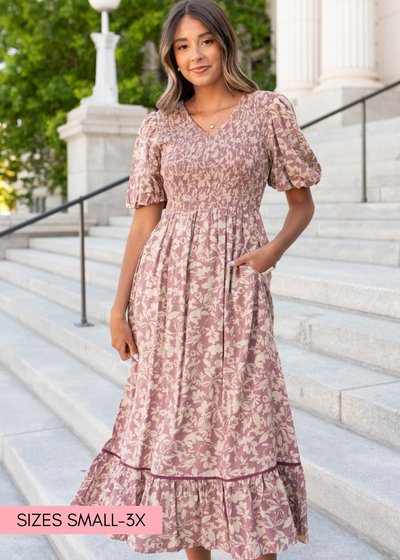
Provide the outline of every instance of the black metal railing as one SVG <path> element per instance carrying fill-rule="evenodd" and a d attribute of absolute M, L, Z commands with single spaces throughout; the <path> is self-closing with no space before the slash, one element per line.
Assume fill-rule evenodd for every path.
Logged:
<path fill-rule="evenodd" d="M 367 202 L 367 186 L 366 163 L 366 101 L 371 98 L 380 94 L 388 90 L 400 85 L 400 80 L 362 97 L 339 108 L 309 122 L 299 127 L 303 129 L 341 112 L 362 102 L 362 191 L 361 202 Z"/>
<path fill-rule="evenodd" d="M 95 326 L 87 320 L 86 311 L 86 296 L 85 273 L 84 234 L 85 236 L 84 219 L 84 213 L 83 209 L 84 201 L 92 197 L 96 196 L 129 180 L 129 175 L 114 182 L 77 198 L 71 201 L 64 203 L 53 209 L 40 214 L 32 218 L 20 223 L 0 232 L 0 238 L 10 234 L 18 230 L 72 206 L 76 204 L 80 204 L 79 223 L 80 251 L 81 287 L 81 322 L 74 325 L 81 327 L 86 326 Z"/>
<path fill-rule="evenodd" d="M 0 232 L 0 238 L 13 233 L 18 230 L 65 209 L 76 204 L 80 204 L 79 225 L 80 249 L 81 277 L 81 319 L 80 323 L 75 323 L 76 326 L 94 326 L 87 320 L 86 313 L 85 265 L 84 246 L 84 219 L 83 204 L 85 200 L 98 195 L 129 180 L 129 175 L 125 177 L 59 206 L 51 210 L 42 213 L 32 218 L 15 225 Z M 299 127 L 303 129 L 362 102 L 362 202 L 366 202 L 366 102 L 367 100 L 392 88 L 400 85 L 400 80 L 358 99 L 307 123 Z"/>

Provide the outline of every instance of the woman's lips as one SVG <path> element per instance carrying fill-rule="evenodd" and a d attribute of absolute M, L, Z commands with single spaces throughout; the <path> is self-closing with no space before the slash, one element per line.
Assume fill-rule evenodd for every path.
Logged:
<path fill-rule="evenodd" d="M 207 67 L 203 67 L 198 69 L 192 69 L 192 73 L 193 72 L 200 74 L 206 71 L 209 67 L 208 65 Z"/>

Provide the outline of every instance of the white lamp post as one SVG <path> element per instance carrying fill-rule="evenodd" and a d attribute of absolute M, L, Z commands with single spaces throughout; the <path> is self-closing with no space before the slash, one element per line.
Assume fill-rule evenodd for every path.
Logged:
<path fill-rule="evenodd" d="M 118 101 L 118 91 L 115 56 L 115 49 L 120 37 L 121 36 L 109 31 L 109 26 L 108 13 L 118 8 L 121 0 L 89 0 L 90 5 L 97 11 L 101 12 L 102 23 L 101 28 L 101 33 L 91 33 L 91 37 L 95 45 L 97 51 L 96 62 L 96 77 L 92 95 L 81 100 L 81 105 L 102 106 L 111 106 L 120 105 Z"/>
<path fill-rule="evenodd" d="M 116 74 L 115 47 L 120 37 L 108 31 L 108 13 L 119 6 L 121 0 L 89 0 L 92 7 L 101 13 L 102 24 L 101 33 L 90 34 L 97 49 L 96 68 L 96 80 L 92 95 L 81 100 L 80 104 L 69 112 L 66 123 L 57 128 L 61 139 L 67 143 L 68 157 L 68 199 L 71 200 L 101 187 L 129 174 L 137 132 L 149 110 L 144 106 L 119 103 Z M 125 208 L 126 194 L 126 184 L 122 184 L 112 190 L 86 200 L 84 204 L 84 210 L 88 218 L 101 225 L 107 225 L 109 216 L 132 215 L 132 211 Z M 75 215 L 80 209 L 73 205 L 68 211 Z"/>

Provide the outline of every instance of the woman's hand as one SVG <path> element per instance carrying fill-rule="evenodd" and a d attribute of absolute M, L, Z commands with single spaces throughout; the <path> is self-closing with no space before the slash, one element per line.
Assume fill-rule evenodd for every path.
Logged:
<path fill-rule="evenodd" d="M 280 255 L 275 253 L 275 251 L 271 250 L 273 246 L 267 247 L 273 242 L 269 242 L 264 246 L 252 251 L 245 254 L 233 260 L 228 263 L 232 266 L 237 266 L 241 265 L 246 262 L 247 262 L 261 274 L 267 270 L 277 262 L 281 257 Z"/>
<path fill-rule="evenodd" d="M 110 320 L 111 344 L 119 353 L 122 360 L 125 361 L 132 356 L 138 361 L 139 357 L 138 351 L 133 339 L 132 332 L 126 318 L 115 318 L 111 317 Z"/>

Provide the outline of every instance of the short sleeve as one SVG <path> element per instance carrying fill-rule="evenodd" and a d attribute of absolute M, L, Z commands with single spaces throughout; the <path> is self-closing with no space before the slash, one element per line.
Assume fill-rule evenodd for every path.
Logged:
<path fill-rule="evenodd" d="M 268 185 L 279 191 L 286 191 L 293 188 L 310 187 L 318 183 L 321 178 L 321 167 L 298 124 L 295 112 L 291 102 L 284 94 L 275 94 L 268 107 L 268 125 L 267 138 L 270 169 L 267 181 Z"/>
<path fill-rule="evenodd" d="M 164 209 L 166 205 L 167 199 L 163 184 L 163 178 L 160 171 L 161 157 L 159 146 L 157 143 L 157 111 L 152 111 L 146 116 L 141 125 L 137 134 L 134 149 L 126 198 L 126 208 L 136 208 L 142 206 L 146 206 L 155 203 L 165 201 Z"/>

